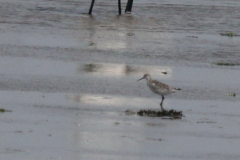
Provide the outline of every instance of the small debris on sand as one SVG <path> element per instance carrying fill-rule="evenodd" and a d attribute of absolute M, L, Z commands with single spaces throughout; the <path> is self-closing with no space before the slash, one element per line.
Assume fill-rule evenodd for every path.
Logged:
<path fill-rule="evenodd" d="M 132 115 L 136 114 L 140 116 L 153 117 L 161 117 L 175 119 L 179 119 L 183 117 L 184 117 L 184 114 L 183 116 L 182 111 L 171 110 L 167 111 L 163 111 L 149 110 L 142 110 L 135 112 L 131 110 L 126 110 L 125 113 L 127 115 Z"/>
<path fill-rule="evenodd" d="M 7 110 L 3 108 L 0 108 L 0 111 L 1 113 L 6 112 L 13 112 L 11 110 Z"/>
<path fill-rule="evenodd" d="M 231 32 L 227 32 L 225 33 L 220 33 L 221 36 L 228 36 L 229 37 L 238 36 L 240 36 Z"/>
<path fill-rule="evenodd" d="M 136 114 L 134 111 L 130 110 L 126 110 L 125 113 L 127 115 L 132 115 Z"/>
<path fill-rule="evenodd" d="M 226 95 L 236 97 L 236 93 L 229 93 Z"/>
<path fill-rule="evenodd" d="M 141 110 L 136 113 L 140 116 L 156 117 L 168 117 L 176 119 L 178 119 L 182 117 L 183 117 L 182 111 L 171 110 L 167 111 L 162 111 L 146 110 Z"/>

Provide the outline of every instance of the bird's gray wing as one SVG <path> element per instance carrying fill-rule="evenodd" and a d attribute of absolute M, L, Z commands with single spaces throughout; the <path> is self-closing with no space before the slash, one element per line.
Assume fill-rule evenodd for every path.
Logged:
<path fill-rule="evenodd" d="M 155 88 L 157 90 L 165 91 L 169 91 L 170 87 L 166 84 L 159 82 L 155 80 L 152 80 L 150 84 L 151 84 L 151 86 Z"/>

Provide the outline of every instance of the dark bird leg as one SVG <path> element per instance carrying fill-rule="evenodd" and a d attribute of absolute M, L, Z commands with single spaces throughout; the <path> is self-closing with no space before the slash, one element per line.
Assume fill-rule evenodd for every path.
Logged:
<path fill-rule="evenodd" d="M 121 15 L 121 0 L 118 0 L 118 3 L 119 15 Z"/>
<path fill-rule="evenodd" d="M 163 107 L 163 102 L 165 98 L 163 94 L 162 98 L 162 102 L 161 100 L 160 106 L 162 111 L 166 111 Z"/>
<path fill-rule="evenodd" d="M 127 5 L 125 11 L 125 13 L 131 13 L 132 8 L 133 0 L 128 0 Z"/>
<path fill-rule="evenodd" d="M 93 7 L 95 0 L 92 0 L 92 1 L 89 11 L 89 15 L 91 15 Z"/>

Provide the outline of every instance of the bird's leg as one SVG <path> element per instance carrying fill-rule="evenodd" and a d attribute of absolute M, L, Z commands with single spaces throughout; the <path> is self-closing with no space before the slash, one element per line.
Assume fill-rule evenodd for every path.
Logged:
<path fill-rule="evenodd" d="M 131 13 L 132 8 L 133 0 L 128 0 L 127 5 L 125 11 L 125 13 Z"/>
<path fill-rule="evenodd" d="M 118 0 L 118 3 L 119 15 L 121 15 L 121 0 Z"/>
<path fill-rule="evenodd" d="M 89 13 L 87 14 L 91 15 L 92 13 L 92 11 L 95 0 L 92 0 L 91 7 L 90 5 Z"/>
<path fill-rule="evenodd" d="M 163 102 L 165 98 L 166 97 L 162 96 L 162 100 L 160 104 L 161 109 L 162 111 L 166 111 L 163 107 Z"/>

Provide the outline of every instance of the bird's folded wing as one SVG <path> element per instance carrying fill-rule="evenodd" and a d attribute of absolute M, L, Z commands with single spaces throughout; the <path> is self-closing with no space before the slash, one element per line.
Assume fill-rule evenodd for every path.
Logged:
<path fill-rule="evenodd" d="M 156 89 L 169 91 L 170 87 L 167 85 L 163 83 L 159 82 L 155 80 L 152 80 L 151 83 L 152 87 L 154 87 Z"/>

